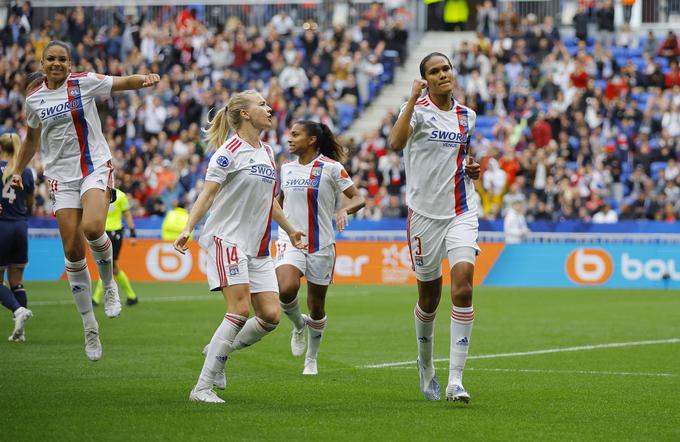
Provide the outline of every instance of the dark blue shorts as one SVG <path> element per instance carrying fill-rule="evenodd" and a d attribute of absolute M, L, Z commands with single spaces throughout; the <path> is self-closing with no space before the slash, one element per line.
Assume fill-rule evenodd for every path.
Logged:
<path fill-rule="evenodd" d="M 26 221 L 0 221 L 0 268 L 4 268 L 9 265 L 20 266 L 25 266 L 28 262 L 28 225 Z"/>

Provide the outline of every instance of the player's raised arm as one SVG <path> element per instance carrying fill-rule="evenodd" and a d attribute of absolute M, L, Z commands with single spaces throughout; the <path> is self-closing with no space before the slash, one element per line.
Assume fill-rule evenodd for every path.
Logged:
<path fill-rule="evenodd" d="M 157 74 L 150 74 L 146 75 L 133 75 L 118 77 L 114 76 L 111 90 L 112 92 L 128 90 L 136 90 L 152 86 L 160 82 L 160 76 Z"/>
<path fill-rule="evenodd" d="M 422 79 L 415 79 L 413 85 L 410 97 L 397 120 L 391 132 L 388 141 L 393 150 L 402 150 L 406 145 L 408 139 L 412 132 L 411 121 L 416 102 L 420 97 L 423 91 L 427 86 L 427 82 Z"/>
<path fill-rule="evenodd" d="M 215 197 L 220 187 L 220 183 L 206 180 L 204 186 L 194 204 L 189 215 L 189 218 L 183 232 L 179 236 L 174 243 L 174 248 L 183 255 L 187 249 L 186 244 L 195 226 L 203 217 L 212 205 Z"/>

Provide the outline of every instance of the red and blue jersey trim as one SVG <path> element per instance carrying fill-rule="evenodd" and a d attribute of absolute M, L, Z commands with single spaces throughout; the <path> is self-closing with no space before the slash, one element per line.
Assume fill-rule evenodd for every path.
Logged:
<path fill-rule="evenodd" d="M 270 256 L 270 251 L 269 247 L 271 232 L 271 225 L 273 214 L 273 205 L 276 194 L 277 188 L 277 184 L 275 181 L 272 191 L 272 195 L 269 214 L 265 231 L 259 247 L 258 254 L 257 256 L 259 257 Z M 267 145 L 263 145 L 269 157 L 273 169 L 276 170 L 276 166 L 270 149 Z M 234 151 L 239 147 L 237 146 Z"/>
<path fill-rule="evenodd" d="M 467 141 L 464 145 L 460 145 L 456 161 L 456 165 L 457 167 L 454 181 L 455 189 L 454 200 L 455 198 L 455 211 L 456 215 L 460 215 L 468 210 L 466 190 L 464 177 L 465 179 L 464 160 L 466 155 L 467 145 Z M 465 108 L 457 104 L 456 111 L 459 123 L 459 130 L 461 134 L 465 134 L 467 130 L 467 124 L 460 124 L 463 117 L 466 121 L 468 116 Z"/>
<path fill-rule="evenodd" d="M 319 250 L 320 244 L 318 210 L 318 196 L 324 164 L 324 162 L 317 159 L 314 162 L 310 174 L 310 184 L 307 190 L 308 214 L 308 252 L 313 253 Z"/>
<path fill-rule="evenodd" d="M 94 167 L 91 156 L 88 140 L 89 132 L 87 122 L 85 117 L 80 88 L 78 80 L 69 79 L 67 83 L 67 98 L 71 105 L 71 114 L 76 132 L 80 150 L 80 166 L 83 177 L 87 176 L 94 171 Z"/>

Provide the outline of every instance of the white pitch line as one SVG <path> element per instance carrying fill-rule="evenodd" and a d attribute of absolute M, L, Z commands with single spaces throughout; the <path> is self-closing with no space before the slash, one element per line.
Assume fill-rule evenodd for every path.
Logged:
<path fill-rule="evenodd" d="M 639 341 L 634 342 L 614 343 L 590 345 L 574 347 L 558 348 L 530 351 L 522 352 L 493 354 L 483 355 L 469 356 L 467 360 L 476 359 L 491 359 L 509 357 L 534 355 L 565 352 L 595 350 L 595 349 L 612 348 L 627 347 L 647 345 L 666 344 L 680 343 L 680 338 L 672 338 L 674 339 Z M 415 361 L 403 361 L 401 362 L 374 364 L 361 366 L 358 368 L 384 368 L 415 364 Z M 447 358 L 434 359 L 434 362 L 444 362 L 449 360 Z"/>
<path fill-rule="evenodd" d="M 142 303 L 169 302 L 196 301 L 221 300 L 222 297 L 215 295 L 182 295 L 180 296 L 157 297 L 145 298 L 143 299 Z M 49 300 L 45 301 L 29 301 L 30 305 L 44 306 L 59 305 L 63 305 L 74 304 L 73 300 Z"/>
<path fill-rule="evenodd" d="M 467 367 L 465 371 L 477 371 L 500 372 L 527 373 L 543 373 L 566 374 L 606 375 L 625 376 L 661 377 L 672 377 L 676 375 L 669 373 L 657 373 L 635 372 L 620 372 L 604 371 L 582 370 L 561 370 L 539 369 L 521 369 L 499 368 L 485 368 Z M 388 367 L 394 369 L 412 369 L 412 367 L 397 366 L 395 367 Z"/>

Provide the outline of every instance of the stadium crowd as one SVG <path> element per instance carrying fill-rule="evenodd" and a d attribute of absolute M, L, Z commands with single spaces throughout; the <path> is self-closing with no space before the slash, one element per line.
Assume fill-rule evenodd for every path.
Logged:
<path fill-rule="evenodd" d="M 477 38 L 462 45 L 451 57 L 459 79 L 456 98 L 478 112 L 477 126 L 471 147 L 482 167 L 482 178 L 478 183 L 480 217 L 498 220 L 517 200 L 525 206 L 528 220 L 579 219 L 588 222 L 613 222 L 618 219 L 652 219 L 672 222 L 680 218 L 680 43 L 673 31 L 659 38 L 651 33 L 639 38 L 627 24 L 615 31 L 612 1 L 604 0 L 585 17 L 585 31 L 577 26 L 577 38 L 562 36 L 550 16 L 541 21 L 531 14 L 523 18 L 510 9 L 501 12 L 488 0 L 478 10 Z M 286 139 L 289 122 L 302 118 L 320 121 L 341 133 L 393 74 L 394 64 L 405 61 L 408 35 L 403 22 L 409 17 L 400 10 L 387 11 L 377 2 L 352 26 L 321 30 L 315 22 L 296 23 L 285 11 L 272 11 L 267 26 L 260 30 L 234 17 L 223 26 L 207 27 L 193 10 L 186 9 L 170 20 L 143 14 L 120 16 L 114 26 L 97 26 L 90 9 L 72 8 L 33 28 L 30 6 L 13 10 L 0 36 L 3 51 L 0 73 L 0 131 L 24 131 L 23 100 L 26 73 L 38 70 L 41 50 L 50 39 L 63 39 L 74 45 L 74 71 L 92 71 L 115 75 L 153 71 L 162 74 L 162 82 L 152 93 L 127 93 L 99 104 L 103 126 L 113 152 L 119 187 L 130 195 L 134 216 L 162 215 L 176 204 L 190 205 L 200 190 L 206 163 L 201 127 L 211 108 L 222 106 L 232 91 L 254 88 L 262 90 L 275 112 L 276 127 L 264 136 L 282 162 L 289 158 Z M 353 153 L 346 167 L 368 201 L 358 216 L 375 219 L 405 216 L 404 195 L 405 174 L 400 156 L 390 151 L 386 140 L 397 115 L 392 112 L 360 139 L 340 137 Z M 37 215 L 49 215 L 51 207 L 38 158 L 33 165 L 38 175 Z"/>

